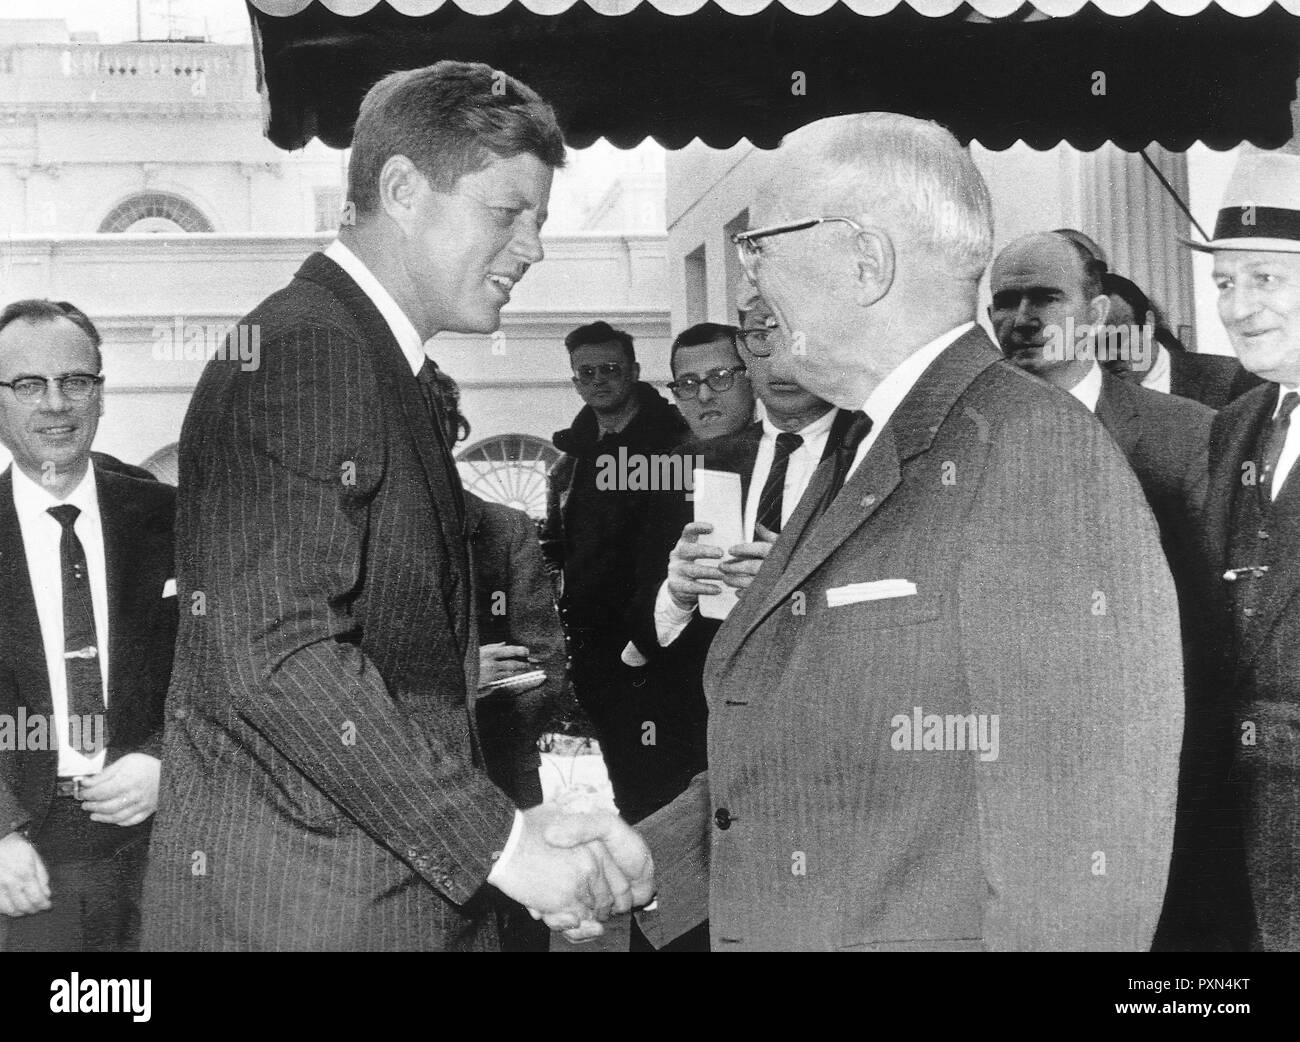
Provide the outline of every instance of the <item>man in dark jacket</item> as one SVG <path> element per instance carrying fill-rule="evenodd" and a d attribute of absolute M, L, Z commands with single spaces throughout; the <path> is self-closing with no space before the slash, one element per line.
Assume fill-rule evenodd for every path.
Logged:
<path fill-rule="evenodd" d="M 636 681 L 636 662 L 623 659 L 634 629 L 633 600 L 640 583 L 637 552 L 647 527 L 674 482 L 684 477 L 664 465 L 674 458 L 670 449 L 684 441 L 690 430 L 678 410 L 640 378 L 631 336 L 602 321 L 575 329 L 566 337 L 575 387 L 586 404 L 568 429 L 555 433 L 554 444 L 564 453 L 551 472 L 547 519 L 542 541 L 547 560 L 564 574 L 560 608 L 569 641 L 571 673 L 577 698 L 597 729 L 620 809 L 631 821 L 650 809 L 635 772 L 627 770 L 629 755 L 643 740 L 642 722 L 626 715 L 619 692 Z"/>

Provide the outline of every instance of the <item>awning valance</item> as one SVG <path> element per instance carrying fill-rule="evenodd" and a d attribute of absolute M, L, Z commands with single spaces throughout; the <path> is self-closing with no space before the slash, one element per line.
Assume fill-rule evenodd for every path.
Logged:
<path fill-rule="evenodd" d="M 1300 70 L 1300 19 L 1283 6 L 1235 0 L 1207 7 L 1198 0 L 1102 0 L 1101 9 L 1067 0 L 1042 0 L 1033 8 L 983 0 L 953 10 L 949 0 L 854 0 L 850 3 L 669 0 L 571 2 L 567 0 L 314 0 L 250 0 L 270 140 L 284 148 L 299 148 L 315 136 L 338 148 L 348 144 L 361 97 L 384 74 L 446 58 L 483 61 L 521 77 L 555 105 L 571 144 L 582 147 L 602 138 L 628 148 L 650 136 L 672 149 L 698 138 L 716 148 L 746 140 L 770 148 L 788 131 L 826 115 L 876 109 L 904 112 L 940 121 L 961 137 L 1000 150 L 1021 140 L 1040 150 L 1064 141 L 1090 151 L 1108 140 L 1131 151 L 1155 142 L 1180 151 L 1198 140 L 1220 150 L 1245 141 L 1271 149 L 1292 137 L 1290 108 Z M 1067 13 L 1055 18 L 1038 13 L 1055 7 Z"/>
<path fill-rule="evenodd" d="M 848 9 L 861 16 L 884 16 L 902 5 L 928 17 L 944 17 L 966 10 L 993 19 L 1012 16 L 1029 6 L 1022 0 L 841 0 Z M 423 17 L 451 5 L 475 15 L 495 14 L 508 6 L 512 0 L 316 0 L 332 13 L 348 17 L 359 16 L 384 3 L 407 17 Z M 1129 16 L 1151 4 L 1170 14 L 1186 17 L 1195 15 L 1212 5 L 1240 17 L 1260 15 L 1275 0 L 1091 0 L 1092 6 L 1111 16 Z M 582 3 L 601 15 L 614 16 L 628 13 L 643 5 L 672 16 L 690 16 L 712 0 L 520 0 L 523 7 L 539 15 L 558 15 Z M 820 15 L 836 4 L 836 0 L 713 0 L 727 13 L 744 16 L 758 14 L 774 6 L 805 16 Z M 251 5 L 267 15 L 282 17 L 296 14 L 308 7 L 314 0 L 248 0 Z M 1049 17 L 1071 16 L 1089 4 L 1090 0 L 1035 0 L 1031 8 Z M 1293 14 L 1300 14 L 1300 0 L 1276 0 L 1281 7 Z"/>

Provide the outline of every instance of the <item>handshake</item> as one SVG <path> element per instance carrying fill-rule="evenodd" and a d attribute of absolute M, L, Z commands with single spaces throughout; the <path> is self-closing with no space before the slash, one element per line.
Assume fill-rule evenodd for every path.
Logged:
<path fill-rule="evenodd" d="M 653 864 L 648 847 L 634 829 L 613 812 L 605 810 L 567 810 L 558 804 L 544 804 L 523 812 L 523 824 L 515 849 L 494 867 L 488 881 L 529 910 L 532 915 L 573 942 L 593 939 L 604 932 L 601 924 L 613 914 L 626 912 L 651 902 L 654 893 Z"/>

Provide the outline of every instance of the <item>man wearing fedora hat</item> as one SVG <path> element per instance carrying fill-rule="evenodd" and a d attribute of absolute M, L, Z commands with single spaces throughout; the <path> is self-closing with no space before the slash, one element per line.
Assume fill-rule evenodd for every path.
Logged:
<path fill-rule="evenodd" d="M 1238 904 L 1243 943 L 1261 950 L 1300 950 L 1300 622 L 1300 474 L 1295 474 L 1300 435 L 1291 413 L 1300 401 L 1300 154 L 1254 153 L 1242 157 L 1229 183 L 1211 242 L 1187 245 L 1213 254 L 1219 314 L 1242 365 L 1267 381 L 1226 406 L 1216 417 L 1210 439 L 1206 547 L 1219 601 L 1224 700 L 1216 748 L 1206 748 L 1207 756 L 1221 755 L 1226 767 L 1216 862 L 1204 885 L 1227 896 L 1235 879 L 1244 878 L 1249 897 Z"/>

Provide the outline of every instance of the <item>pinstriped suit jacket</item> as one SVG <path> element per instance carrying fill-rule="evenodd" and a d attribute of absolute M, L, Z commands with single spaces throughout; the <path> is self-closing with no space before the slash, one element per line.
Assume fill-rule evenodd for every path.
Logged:
<path fill-rule="evenodd" d="M 419 387 L 382 317 L 353 281 L 333 262 L 315 253 L 288 287 L 271 296 L 242 321 L 261 327 L 262 365 L 246 373 L 237 362 L 212 361 L 196 389 L 181 435 L 177 575 L 182 617 L 165 730 L 163 784 L 146 887 L 145 949 L 323 949 L 406 950 L 495 946 L 495 935 L 478 892 L 511 827 L 514 808 L 478 764 L 468 718 L 466 660 L 475 643 L 466 544 L 450 490 L 456 478 L 427 418 Z"/>
<path fill-rule="evenodd" d="M 833 469 L 824 463 L 759 573 L 713 641 L 706 671 L 709 770 L 671 805 L 640 824 L 655 858 L 659 911 L 640 914 L 646 935 L 659 945 L 708 915 L 713 950 L 1147 949 L 1151 942 L 1169 868 L 1183 702 L 1176 600 L 1154 521 L 1138 484 L 1110 437 L 1079 404 L 1001 360 L 985 334 L 976 328 L 943 352 L 917 382 L 823 518 L 799 541 Z M 924 715 L 999 717 L 998 758 L 952 744 L 915 742 L 897 721 L 911 721 L 917 706 Z M 888 578 L 914 582 L 916 595 L 829 606 L 827 591 Z"/>

